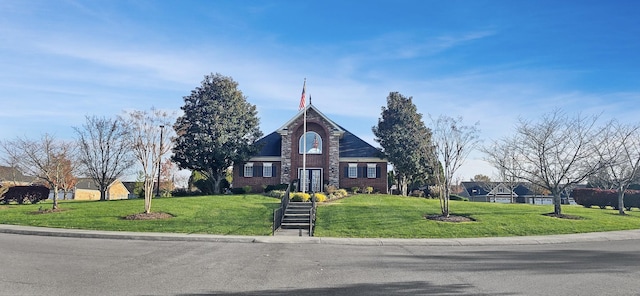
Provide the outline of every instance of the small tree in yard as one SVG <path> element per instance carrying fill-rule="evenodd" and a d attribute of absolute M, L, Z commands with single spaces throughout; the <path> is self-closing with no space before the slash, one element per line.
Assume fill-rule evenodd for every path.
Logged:
<path fill-rule="evenodd" d="M 35 176 L 46 184 L 53 192 L 53 210 L 58 209 L 58 192 L 61 184 L 65 182 L 64 180 L 67 176 L 65 169 L 72 154 L 73 144 L 58 141 L 48 134 L 44 134 L 39 140 L 33 140 L 25 138 L 17 138 L 12 141 L 2 141 L 1 146 L 10 159 L 17 160 L 19 167 L 23 169 L 26 174 Z"/>
<path fill-rule="evenodd" d="M 246 98 L 238 88 L 238 83 L 231 78 L 217 74 L 206 75 L 201 85 L 192 91 L 190 95 L 184 97 L 185 104 L 181 108 L 184 114 L 178 118 L 174 126 L 177 136 L 172 159 L 182 169 L 188 169 L 202 173 L 214 194 L 220 194 L 220 184 L 225 177 L 227 169 L 235 163 L 242 163 L 260 150 L 253 144 L 263 135 L 259 128 L 259 121 L 255 105 L 248 103 Z"/>
<path fill-rule="evenodd" d="M 130 131 L 132 148 L 133 152 L 141 167 L 141 171 L 144 178 L 144 196 L 145 200 L 144 213 L 151 213 L 151 202 L 154 192 L 154 183 L 157 177 L 158 169 L 162 155 L 168 152 L 171 148 L 171 140 L 172 136 L 171 129 L 167 128 L 173 119 L 172 115 L 162 111 L 152 108 L 150 112 L 144 111 L 131 111 L 126 113 L 124 120 L 128 125 Z"/>
<path fill-rule="evenodd" d="M 116 119 L 102 118 L 87 115 L 85 124 L 81 127 L 74 128 L 78 137 L 79 153 L 79 161 L 81 165 L 81 171 L 96 183 L 100 191 L 100 200 L 106 200 L 106 192 L 109 185 L 122 176 L 135 163 L 135 159 L 130 152 L 131 150 L 131 140 L 130 132 L 125 122 L 120 118 Z"/>
<path fill-rule="evenodd" d="M 436 174 L 439 186 L 442 191 L 440 195 L 440 203 L 442 215 L 446 217 L 450 216 L 449 201 L 450 191 L 455 172 L 459 169 L 466 159 L 469 154 L 479 142 L 478 134 L 479 130 L 476 126 L 467 126 L 462 124 L 462 118 L 454 118 L 442 115 L 438 119 L 431 118 L 433 134 L 432 138 L 435 146 L 435 155 L 434 159 L 439 162 L 442 167 L 443 174 Z"/>
<path fill-rule="evenodd" d="M 503 165 L 502 169 L 509 170 L 509 174 L 531 183 L 537 187 L 548 190 L 553 196 L 554 208 L 554 214 L 558 216 L 562 215 L 561 206 L 561 194 L 598 172 L 604 165 L 595 148 L 595 140 L 602 135 L 602 130 L 596 126 L 598 116 L 588 117 L 577 116 L 571 118 L 558 109 L 553 112 L 542 116 L 538 123 L 521 119 L 516 128 L 516 135 L 512 138 L 508 138 L 498 143 L 498 147 L 502 149 L 512 149 L 514 152 L 512 156 L 514 167 Z"/>
<path fill-rule="evenodd" d="M 497 141 L 488 146 L 481 148 L 483 152 L 486 156 L 485 160 L 491 164 L 497 169 L 500 182 L 510 190 L 511 203 L 514 203 L 514 190 L 522 183 L 520 177 L 522 174 L 519 163 L 516 156 L 515 144 L 507 144 L 503 142 Z"/>
<path fill-rule="evenodd" d="M 632 125 L 627 125 L 614 121 L 607 124 L 598 144 L 595 147 L 603 166 L 601 170 L 593 176 L 600 179 L 600 184 L 608 184 L 618 192 L 618 208 L 619 214 L 624 215 L 624 200 L 625 192 L 632 183 L 636 181 L 639 175 L 640 165 L 640 125 L 636 124 Z"/>

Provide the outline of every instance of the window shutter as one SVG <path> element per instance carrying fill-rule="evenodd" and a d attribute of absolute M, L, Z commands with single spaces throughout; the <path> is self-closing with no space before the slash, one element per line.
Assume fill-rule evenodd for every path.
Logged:
<path fill-rule="evenodd" d="M 272 165 L 272 177 L 276 177 L 276 171 L 277 173 L 276 167 L 275 165 Z"/>
<path fill-rule="evenodd" d="M 381 168 L 382 167 L 378 166 L 376 168 L 376 178 L 381 178 Z"/>
<path fill-rule="evenodd" d="M 358 167 L 360 168 L 357 168 L 357 178 L 362 178 L 364 177 L 366 173 L 366 171 L 365 172 L 365 174 L 363 174 L 363 170 L 362 170 L 363 168 L 362 167 Z M 365 166 L 364 169 L 366 170 L 366 168 Z"/>
<path fill-rule="evenodd" d="M 344 169 L 344 177 L 347 178 L 349 177 L 348 170 L 349 172 L 349 168 L 347 165 Z"/>
<path fill-rule="evenodd" d="M 254 166 L 253 171 L 253 176 L 256 177 L 262 177 L 263 173 L 263 167 L 261 166 Z"/>

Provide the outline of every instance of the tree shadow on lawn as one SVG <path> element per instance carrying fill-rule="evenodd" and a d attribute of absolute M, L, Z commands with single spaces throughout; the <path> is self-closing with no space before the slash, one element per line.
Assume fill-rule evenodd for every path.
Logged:
<path fill-rule="evenodd" d="M 467 222 L 474 222 L 478 221 L 474 218 L 473 218 L 471 214 L 461 213 L 459 214 L 451 214 L 447 216 L 441 214 L 431 215 L 425 215 L 424 218 L 428 220 L 436 221 L 441 222 L 460 223 Z"/>

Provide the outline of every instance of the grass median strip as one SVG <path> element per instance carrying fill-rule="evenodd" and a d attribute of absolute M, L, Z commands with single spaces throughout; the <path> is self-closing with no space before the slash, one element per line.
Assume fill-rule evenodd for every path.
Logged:
<path fill-rule="evenodd" d="M 613 209 L 585 208 L 578 206 L 563 206 L 563 213 L 582 218 L 577 220 L 555 218 L 543 215 L 553 211 L 553 206 L 451 201 L 452 214 L 470 217 L 476 221 L 456 223 L 427 220 L 424 216 L 440 214 L 439 200 L 374 194 L 355 196 L 319 205 L 315 235 L 322 237 L 422 238 L 449 238 L 505 236 L 541 235 L 640 229 L 640 211 L 635 209 L 622 217 Z M 271 230 L 273 210 L 279 207 L 279 200 L 255 194 L 153 199 L 152 211 L 168 213 L 173 218 L 153 220 L 124 220 L 126 216 L 142 212 L 145 202 L 141 199 L 114 201 L 61 201 L 60 206 L 63 211 L 43 214 L 32 214 L 40 209 L 50 209 L 50 202 L 33 205 L 9 205 L 0 207 L 0 223 L 9 224 L 81 229 L 145 232 L 162 232 L 237 235 L 270 235 Z"/>

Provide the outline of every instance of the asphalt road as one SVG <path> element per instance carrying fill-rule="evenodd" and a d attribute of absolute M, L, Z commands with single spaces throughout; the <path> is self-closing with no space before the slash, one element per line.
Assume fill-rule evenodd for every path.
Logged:
<path fill-rule="evenodd" d="M 402 244 L 378 245 L 300 243 L 277 243 L 143 240 L 27 235 L 0 233 L 0 295 L 640 295 L 640 239 L 552 244 L 526 244 L 428 245 Z"/>

